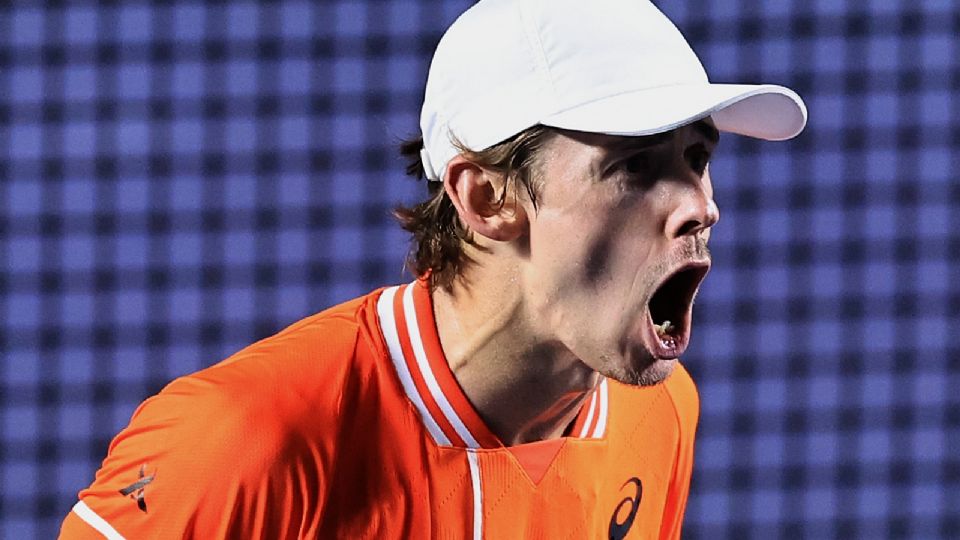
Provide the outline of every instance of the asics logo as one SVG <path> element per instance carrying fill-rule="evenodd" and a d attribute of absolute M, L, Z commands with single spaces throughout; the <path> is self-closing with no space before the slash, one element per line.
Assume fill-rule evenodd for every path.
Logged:
<path fill-rule="evenodd" d="M 622 540 L 626 536 L 632 525 L 636 516 L 642 497 L 642 482 L 637 477 L 632 477 L 621 486 L 621 490 L 629 485 L 635 486 L 635 492 L 633 496 L 628 496 L 621 500 L 614 510 L 613 514 L 610 520 L 608 531 L 608 538 L 611 540 Z"/>

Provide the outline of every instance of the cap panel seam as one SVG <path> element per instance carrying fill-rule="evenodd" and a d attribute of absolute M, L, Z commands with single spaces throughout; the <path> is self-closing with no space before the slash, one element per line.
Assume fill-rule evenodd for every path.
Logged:
<path fill-rule="evenodd" d="M 549 89 L 551 93 L 551 102 L 556 103 L 556 98 L 557 93 L 549 63 L 547 59 L 543 44 L 538 30 L 534 25 L 531 17 L 527 10 L 533 2 L 517 2 L 517 8 L 528 43 L 534 54 L 534 58 L 541 72 L 549 85 Z"/>

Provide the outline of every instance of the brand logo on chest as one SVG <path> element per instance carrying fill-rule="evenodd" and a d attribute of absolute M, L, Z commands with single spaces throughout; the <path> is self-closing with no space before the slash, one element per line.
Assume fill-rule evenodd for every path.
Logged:
<path fill-rule="evenodd" d="M 633 476 L 625 482 L 621 487 L 622 492 L 625 488 L 629 490 L 629 486 L 634 486 L 634 494 L 627 496 L 621 500 L 614 510 L 610 520 L 608 531 L 608 538 L 611 540 L 622 540 L 628 533 L 635 519 L 642 497 L 643 488 L 641 480 Z"/>

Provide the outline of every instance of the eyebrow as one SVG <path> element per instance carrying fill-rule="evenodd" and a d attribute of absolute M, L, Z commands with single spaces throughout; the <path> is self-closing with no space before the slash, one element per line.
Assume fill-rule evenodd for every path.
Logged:
<path fill-rule="evenodd" d="M 610 152 L 622 152 L 640 150 L 657 145 L 672 139 L 676 130 L 669 131 L 651 135 L 627 137 L 608 143 L 603 146 Z M 698 120 L 690 125 L 701 135 L 710 142 L 715 144 L 719 141 L 720 135 L 719 131 L 713 126 L 704 120 Z"/>
<path fill-rule="evenodd" d="M 639 150 L 658 145 L 670 140 L 673 136 L 673 132 L 669 131 L 651 135 L 635 136 L 629 136 L 620 138 L 603 145 L 606 150 L 610 152 L 617 153 Z"/>

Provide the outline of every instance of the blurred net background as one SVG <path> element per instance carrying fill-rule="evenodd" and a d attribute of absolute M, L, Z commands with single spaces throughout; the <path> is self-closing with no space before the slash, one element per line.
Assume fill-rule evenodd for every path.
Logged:
<path fill-rule="evenodd" d="M 392 205 L 418 200 L 425 187 L 404 177 L 394 150 L 399 139 L 414 134 L 428 59 L 441 32 L 469 2 L 391 1 L 172 2 L 9 3 L 0 8 L 0 278 L 2 373 L 0 384 L 0 534 L 7 538 L 51 537 L 138 403 L 173 378 L 209 365 L 307 315 L 384 284 L 401 282 L 406 238 L 389 216 Z M 698 301 L 697 324 L 686 364 L 700 384 L 702 411 L 695 472 L 685 528 L 687 538 L 756 537 L 959 537 L 960 525 L 960 182 L 955 179 L 960 145 L 960 15 L 953 1 L 722 1 L 662 2 L 718 82 L 774 82 L 789 85 L 805 97 L 811 113 L 808 130 L 794 142 L 767 143 L 726 136 L 712 169 L 722 219 L 712 238 L 715 266 Z"/>

